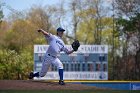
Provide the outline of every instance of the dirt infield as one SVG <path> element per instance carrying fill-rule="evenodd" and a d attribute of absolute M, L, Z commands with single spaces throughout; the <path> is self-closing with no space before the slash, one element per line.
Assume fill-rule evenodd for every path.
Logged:
<path fill-rule="evenodd" d="M 88 86 L 80 84 L 76 84 L 66 83 L 67 84 L 63 86 L 58 84 L 57 82 L 42 82 L 30 80 L 0 80 L 0 90 L 10 90 L 8 89 L 13 90 L 103 90 L 101 89 L 96 87 Z"/>

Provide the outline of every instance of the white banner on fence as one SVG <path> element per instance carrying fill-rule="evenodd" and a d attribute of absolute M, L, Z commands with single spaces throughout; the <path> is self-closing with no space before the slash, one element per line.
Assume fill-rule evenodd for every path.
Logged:
<path fill-rule="evenodd" d="M 106 45 L 81 45 L 76 53 L 108 53 L 108 46 Z M 48 45 L 34 45 L 34 53 L 45 53 L 48 47 Z M 71 50 L 72 50 L 72 49 L 71 45 L 66 45 L 67 48 Z"/>
<path fill-rule="evenodd" d="M 108 76 L 107 72 L 64 72 L 64 79 L 67 80 L 108 80 Z M 58 72 L 48 72 L 45 77 L 39 78 L 34 78 L 36 81 L 36 79 L 43 80 L 59 80 L 59 77 Z"/>

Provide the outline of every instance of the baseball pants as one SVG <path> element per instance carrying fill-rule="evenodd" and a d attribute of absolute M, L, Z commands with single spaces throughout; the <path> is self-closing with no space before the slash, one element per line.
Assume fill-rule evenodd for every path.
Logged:
<path fill-rule="evenodd" d="M 63 69 L 63 65 L 61 61 L 56 57 L 50 56 L 52 55 L 45 54 L 43 61 L 41 70 L 39 74 L 40 77 L 44 77 L 46 75 L 51 64 L 55 65 L 59 70 L 62 69 Z"/>

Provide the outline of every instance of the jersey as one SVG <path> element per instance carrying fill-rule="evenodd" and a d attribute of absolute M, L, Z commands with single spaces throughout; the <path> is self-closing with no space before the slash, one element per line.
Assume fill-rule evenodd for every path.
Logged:
<path fill-rule="evenodd" d="M 48 40 L 49 44 L 48 51 L 47 49 L 46 53 L 53 55 L 51 56 L 56 56 L 62 51 L 64 51 L 66 54 L 68 51 L 68 50 L 65 45 L 61 37 L 55 35 L 49 34 L 49 36 L 45 36 L 46 38 L 46 40 Z"/>

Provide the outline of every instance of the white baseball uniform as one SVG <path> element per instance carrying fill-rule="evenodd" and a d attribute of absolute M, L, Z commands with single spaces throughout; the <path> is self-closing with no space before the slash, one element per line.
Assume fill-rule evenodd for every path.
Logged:
<path fill-rule="evenodd" d="M 64 51 L 66 54 L 68 51 L 68 49 L 66 48 L 64 43 L 62 39 L 61 38 L 61 37 L 55 35 L 49 34 L 49 36 L 45 36 L 46 40 L 50 41 L 49 42 L 49 46 L 48 49 L 45 54 L 42 65 L 42 68 L 39 74 L 41 77 L 45 76 L 47 72 L 50 65 L 51 64 L 55 65 L 55 67 L 56 65 L 58 69 L 63 69 L 63 65 L 59 59 L 58 59 L 57 55 L 62 51 Z"/>

